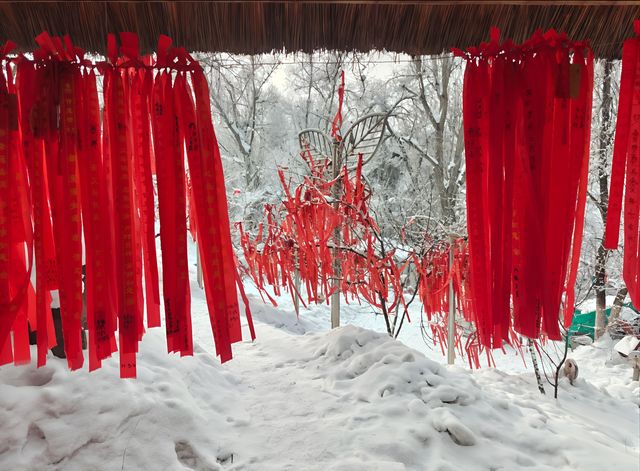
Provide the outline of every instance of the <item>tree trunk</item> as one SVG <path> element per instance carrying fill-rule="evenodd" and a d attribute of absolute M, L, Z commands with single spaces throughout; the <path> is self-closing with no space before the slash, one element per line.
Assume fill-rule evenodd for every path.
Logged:
<path fill-rule="evenodd" d="M 608 187 L 607 158 L 612 135 L 610 131 L 611 111 L 612 98 L 611 93 L 611 77 L 613 65 L 611 60 L 606 60 L 604 64 L 604 71 L 601 110 L 601 126 L 599 136 L 599 152 L 598 167 L 599 195 L 600 199 L 599 206 L 601 217 L 605 225 L 608 205 Z M 606 319 L 606 293 L 605 289 L 607 252 L 603 245 L 604 236 L 598 247 L 596 255 L 594 289 L 595 287 L 596 299 L 595 339 L 600 338 L 605 333 Z"/>
<path fill-rule="evenodd" d="M 569 341 L 569 332 L 564 336 L 564 352 L 563 356 L 561 360 L 557 366 L 555 374 L 554 393 L 554 398 L 557 399 L 558 395 L 559 382 L 560 374 L 562 368 L 567 358 Z"/>
<path fill-rule="evenodd" d="M 458 180 L 462 158 L 463 142 L 458 141 L 455 152 L 451 155 L 452 165 L 445 158 L 445 132 L 449 116 L 449 97 L 448 88 L 454 65 L 453 61 L 447 59 L 433 62 L 435 83 L 425 82 L 423 70 L 423 61 L 421 57 L 413 57 L 414 65 L 419 87 L 419 101 L 426 115 L 434 130 L 435 148 L 435 159 L 428 159 L 433 165 L 433 172 L 434 182 L 438 195 L 442 219 L 445 226 L 451 226 L 456 223 L 455 202 L 455 196 L 458 192 Z M 437 95 L 439 103 L 439 112 L 437 117 L 426 96 L 433 94 Z M 428 145 L 424 149 L 427 153 Z M 430 87 L 428 93 L 426 87 Z"/>
<path fill-rule="evenodd" d="M 313 54 L 309 54 L 309 76 L 307 92 L 306 108 L 305 115 L 305 129 L 309 128 L 309 118 L 311 102 L 311 97 L 313 81 Z"/>
<path fill-rule="evenodd" d="M 245 164 L 245 183 L 247 191 L 253 191 L 260 187 L 260 175 L 258 170 L 253 160 L 251 153 L 243 153 L 243 157 Z"/>
<path fill-rule="evenodd" d="M 595 288 L 596 296 L 595 336 L 595 340 L 599 338 L 604 334 L 606 325 L 606 293 L 605 289 L 606 269 L 606 251 L 601 243 L 598 248 L 596 258 Z"/>
<path fill-rule="evenodd" d="M 611 324 L 616 321 L 619 316 L 623 306 L 624 301 L 628 293 L 628 290 L 625 286 L 619 289 L 614 300 L 612 310 L 610 315 L 609 322 Z"/>

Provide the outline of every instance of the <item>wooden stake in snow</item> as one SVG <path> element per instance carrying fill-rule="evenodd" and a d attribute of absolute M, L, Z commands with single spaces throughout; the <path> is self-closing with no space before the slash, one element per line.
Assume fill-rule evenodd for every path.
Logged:
<path fill-rule="evenodd" d="M 539 390 L 541 394 L 545 394 L 544 384 L 543 384 L 535 352 L 532 339 L 528 339 L 528 346 L 530 351 L 532 362 Z"/>
<path fill-rule="evenodd" d="M 203 278 L 203 274 L 199 248 L 197 242 L 196 244 L 196 250 L 197 258 L 196 262 L 197 272 L 197 282 L 200 289 L 204 289 Z"/>
<path fill-rule="evenodd" d="M 301 287 L 300 278 L 299 262 L 299 258 L 296 253 L 295 260 L 294 283 L 295 287 L 294 300 L 294 308 L 297 316 L 299 316 L 300 306 L 300 299 L 299 295 Z"/>
<path fill-rule="evenodd" d="M 453 277 L 450 275 L 449 286 L 449 309 L 448 324 L 447 347 L 447 361 L 449 365 L 454 364 L 455 356 L 455 298 Z M 454 257 L 454 238 L 452 235 L 449 251 L 449 271 L 453 271 Z"/>
<path fill-rule="evenodd" d="M 334 291 L 331 297 L 331 325 L 332 329 L 340 327 L 340 262 L 338 258 L 340 251 L 339 249 L 341 237 L 340 227 L 337 227 L 334 232 L 333 264 L 334 276 L 333 287 L 334 285 Z M 339 148 L 340 142 L 334 138 L 332 153 L 332 170 L 334 180 L 338 178 L 340 170 L 341 162 Z M 338 209 L 341 187 L 337 180 L 333 188 L 336 210 Z"/>

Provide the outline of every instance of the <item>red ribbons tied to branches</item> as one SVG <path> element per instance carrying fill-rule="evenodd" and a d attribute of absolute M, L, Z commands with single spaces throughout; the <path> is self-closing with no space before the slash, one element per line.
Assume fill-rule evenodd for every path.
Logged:
<path fill-rule="evenodd" d="M 232 357 L 231 344 L 242 339 L 236 288 L 238 279 L 231 243 L 223 171 L 211 117 L 208 86 L 201 65 L 182 49 L 171 47 L 171 38 L 161 36 L 156 57 L 140 57 L 137 35 L 124 33 L 108 36 L 108 62 L 92 62 L 67 37 L 59 38 L 43 33 L 35 39 L 39 46 L 31 59 L 23 55 L 9 56 L 14 44 L 0 46 L 0 296 L 0 364 L 29 362 L 28 325 L 37 337 L 38 366 L 45 364 L 47 350 L 57 343 L 50 311 L 50 290 L 59 290 L 65 353 L 70 369 L 81 368 L 84 362 L 81 332 L 84 323 L 88 332 L 89 370 L 100 368 L 101 362 L 119 349 L 121 377 L 135 377 L 137 348 L 146 328 L 161 325 L 159 278 L 157 265 L 154 172 L 157 177 L 164 310 L 168 352 L 193 355 L 187 251 L 186 170 L 190 172 L 189 203 L 191 230 L 199 242 L 207 303 L 217 351 L 223 362 Z M 100 107 L 98 79 L 102 77 L 103 113 Z M 83 298 L 83 263 L 85 267 L 86 302 Z M 35 290 L 31 283 L 31 272 L 35 264 Z"/>
<path fill-rule="evenodd" d="M 565 35 L 552 31 L 535 33 L 532 38 L 520 45 L 499 41 L 498 30 L 491 31 L 491 41 L 465 51 L 453 51 L 466 59 L 463 98 L 469 243 L 471 288 L 480 341 L 487 347 L 499 347 L 508 339 L 512 320 L 516 331 L 530 338 L 545 334 L 551 339 L 560 339 L 559 318 L 564 294 L 564 322 L 570 324 L 574 307 L 574 291 L 582 237 L 587 185 L 593 78 L 593 60 L 591 50 L 586 43 L 570 41 Z"/>
<path fill-rule="evenodd" d="M 301 184 L 293 189 L 281 169 L 279 174 L 284 193 L 284 200 L 280 206 L 267 205 L 265 209 L 266 224 L 260 224 L 256 237 L 251 237 L 239 223 L 241 241 L 249 274 L 263 295 L 270 297 L 265 287 L 270 285 L 277 296 L 285 289 L 293 296 L 298 295 L 302 302 L 324 302 L 335 292 L 331 280 L 338 276 L 334 271 L 333 254 L 338 258 L 340 290 L 347 302 L 351 299 L 362 299 L 375 307 L 393 311 L 398 303 L 403 304 L 401 274 L 404 268 L 396 262 L 394 249 L 386 249 L 378 227 L 368 208 L 371 195 L 362 175 L 362 156 L 359 156 L 355 171 L 350 173 L 344 165 L 338 178 L 330 179 L 328 161 L 314 162 L 310 152 L 303 152 L 302 157 L 307 160 L 312 175 L 305 176 Z M 297 266 L 304 293 L 297 293 L 293 278 Z M 332 202 L 334 186 L 340 183 L 337 205 Z M 336 232 L 340 233 L 339 241 L 334 240 Z"/>

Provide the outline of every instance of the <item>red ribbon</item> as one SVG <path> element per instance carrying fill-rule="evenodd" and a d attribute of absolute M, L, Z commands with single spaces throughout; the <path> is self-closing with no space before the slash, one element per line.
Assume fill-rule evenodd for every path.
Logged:
<path fill-rule="evenodd" d="M 626 41 L 623 45 L 619 103 L 617 119 L 613 155 L 610 188 L 604 244 L 605 248 L 613 250 L 617 249 L 622 207 L 624 176 L 628 150 L 631 121 L 631 115 L 637 65 L 639 60 L 640 38 L 633 38 Z"/>
<path fill-rule="evenodd" d="M 194 227 L 203 253 L 207 294 L 218 350 L 223 360 L 231 358 L 230 344 L 242 339 L 236 290 L 237 274 L 231 242 L 221 161 L 211 121 L 208 87 L 198 63 L 182 48 L 171 48 L 171 39 L 162 35 L 158 44 L 158 60 L 139 57 L 139 42 L 135 33 L 120 33 L 120 48 L 114 34 L 107 37 L 108 62 L 91 63 L 69 37 L 51 37 L 46 31 L 36 38 L 39 48 L 32 59 L 25 57 L 5 58 L 15 45 L 9 42 L 0 47 L 3 71 L 0 75 L 0 363 L 29 361 L 28 324 L 37 335 L 39 367 L 45 363 L 47 351 L 56 342 L 49 305 L 49 290 L 60 290 L 63 337 L 69 367 L 75 369 L 83 365 L 80 337 L 82 325 L 82 237 L 86 248 L 86 307 L 89 336 L 89 370 L 94 370 L 117 349 L 115 331 L 119 331 L 121 377 L 135 377 L 137 344 L 144 332 L 144 308 L 146 296 L 147 326 L 160 325 L 158 276 L 155 245 L 154 193 L 152 175 L 157 160 L 164 273 L 164 288 L 169 350 L 188 355 L 193 353 L 187 256 L 186 197 L 184 158 L 184 140 L 196 136 L 201 148 L 188 159 L 199 181 L 189 204 L 193 222 L 203 220 Z M 100 118 L 95 71 L 104 73 L 104 119 Z M 34 237 L 35 232 L 36 292 L 30 283 Z M 185 73 L 191 72 L 196 95 L 195 107 Z M 154 147 L 151 142 L 149 114 L 153 112 Z M 250 331 L 255 336 L 248 305 L 245 301 Z M 181 101 L 189 104 L 190 113 L 180 113 Z M 16 64 L 17 76 L 15 82 L 10 61 Z M 154 81 L 154 69 L 165 69 Z M 180 72 L 174 86 L 172 72 Z"/>
<path fill-rule="evenodd" d="M 185 86 L 180 96 L 181 111 L 187 132 L 185 138 L 187 145 L 187 153 L 194 194 L 200 255 L 200 260 L 202 264 L 205 289 L 216 349 L 223 362 L 232 358 L 231 343 L 237 341 L 240 328 L 239 313 L 233 268 L 233 259 L 224 260 L 231 254 L 231 245 L 226 204 L 226 198 L 221 193 L 224 188 L 221 160 L 210 115 L 207 111 L 209 106 L 209 90 L 201 70 L 196 70 L 191 75 L 195 98 L 195 109 Z"/>
<path fill-rule="evenodd" d="M 80 368 L 84 361 L 82 352 L 80 335 L 82 307 L 82 234 L 80 212 L 80 185 L 78 179 L 78 124 L 75 73 L 72 69 L 60 70 L 59 82 L 53 82 L 52 87 L 59 87 L 60 108 L 59 146 L 57 150 L 57 168 L 51 170 L 58 173 L 51 182 L 57 196 L 53 202 L 54 235 L 56 240 L 57 263 L 59 267 L 60 295 L 60 305 L 66 357 L 70 369 Z"/>
<path fill-rule="evenodd" d="M 159 209 L 160 213 L 164 300 L 168 351 L 173 352 L 178 351 L 183 355 L 192 354 L 191 327 L 185 318 L 189 308 L 189 289 L 186 277 L 187 267 L 179 261 L 178 253 L 186 255 L 186 225 L 184 189 L 184 171 L 182 160 L 179 129 L 176 128 L 177 116 L 175 109 L 174 96 L 180 90 L 172 87 L 170 74 L 161 73 L 156 77 L 153 88 L 153 125 L 154 146 L 157 156 L 156 163 L 157 169 Z M 182 170 L 178 173 L 176 167 Z"/>
<path fill-rule="evenodd" d="M 118 326 L 120 342 L 120 362 L 121 378 L 136 377 L 136 362 L 137 342 L 140 336 L 138 317 L 138 305 L 135 248 L 135 227 L 133 219 L 134 210 L 132 180 L 132 163 L 127 151 L 127 142 L 128 136 L 125 91 L 123 80 L 118 69 L 111 72 L 109 91 L 106 101 L 107 116 L 110 133 L 110 149 L 113 166 L 113 177 L 114 217 L 116 238 L 115 243 L 116 277 L 118 284 L 116 288 L 118 303 Z"/>
<path fill-rule="evenodd" d="M 500 44 L 497 30 L 492 30 L 490 42 L 464 52 L 453 51 L 467 59 L 463 106 L 465 131 L 468 226 L 470 251 L 472 295 L 479 342 L 486 347 L 496 348 L 512 338 L 509 299 L 513 302 L 513 324 L 518 332 L 533 338 L 543 333 L 553 339 L 560 339 L 558 319 L 563 293 L 565 297 L 565 322 L 571 322 L 578 259 L 582 236 L 587 178 L 593 64 L 590 51 L 584 43 L 569 41 L 565 35 L 550 31 L 544 34 L 539 32 L 519 47 L 508 41 Z"/>
<path fill-rule="evenodd" d="M 331 136 L 339 141 L 341 140 L 341 136 L 340 127 L 341 129 L 343 119 L 342 114 L 342 109 L 344 97 L 345 81 L 345 76 L 344 71 L 341 71 L 341 82 L 338 89 L 338 109 L 332 123 Z"/>
<path fill-rule="evenodd" d="M 48 290 L 51 284 L 47 279 L 47 266 L 55 266 L 55 260 L 49 210 L 46 187 L 43 138 L 42 127 L 31 120 L 32 116 L 47 115 L 43 113 L 42 92 L 37 86 L 42 77 L 43 71 L 35 69 L 34 63 L 22 61 L 17 64 L 19 81 L 17 83 L 20 113 L 20 130 L 22 137 L 22 145 L 25 161 L 29 168 L 31 196 L 33 211 L 34 240 L 36 267 L 35 320 L 29 319 L 31 330 L 37 332 L 38 367 L 45 364 L 48 347 L 55 345 L 55 336 L 52 317 L 49 309 L 50 299 Z"/>
<path fill-rule="evenodd" d="M 640 113 L 640 20 L 635 20 L 634 27 L 637 36 L 624 42 L 623 50 L 619 105 L 614 145 L 611 180 L 604 246 L 609 249 L 617 249 L 618 242 L 624 183 L 624 237 L 623 278 L 633 304 L 637 306 L 640 304 L 640 235 L 639 231 L 640 209 L 640 175 L 640 157 L 638 149 L 640 142 L 640 124 L 636 118 Z"/>

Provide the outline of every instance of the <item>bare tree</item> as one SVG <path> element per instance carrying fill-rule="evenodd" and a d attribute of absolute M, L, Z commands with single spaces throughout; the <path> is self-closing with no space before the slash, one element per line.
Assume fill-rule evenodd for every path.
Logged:
<path fill-rule="evenodd" d="M 337 109 L 337 93 L 340 82 L 340 75 L 347 62 L 347 52 L 328 52 L 315 58 L 312 54 L 308 56 L 308 60 L 302 61 L 291 70 L 289 83 L 294 93 L 292 97 L 293 106 L 292 113 L 294 130 L 313 128 L 328 132 Z M 304 114 L 299 113 L 304 109 Z"/>
<path fill-rule="evenodd" d="M 611 119 L 615 84 L 614 78 L 615 68 L 612 60 L 603 60 L 602 65 L 601 93 L 597 97 L 599 104 L 599 130 L 596 145 L 596 167 L 597 193 L 589 192 L 589 197 L 597 209 L 601 219 L 603 229 L 606 223 L 608 204 L 608 168 L 611 157 L 614 127 Z M 596 298 L 595 339 L 599 338 L 605 332 L 606 320 L 606 301 L 607 263 L 610 253 L 603 247 L 604 236 L 598 238 L 594 267 L 593 287 Z M 627 293 L 623 286 L 618 294 Z"/>
<path fill-rule="evenodd" d="M 450 55 L 432 58 L 414 57 L 411 63 L 410 81 L 402 86 L 410 93 L 416 111 L 422 114 L 423 120 L 432 132 L 419 132 L 415 136 L 403 137 L 404 144 L 416 151 L 420 158 L 432 166 L 433 180 L 439 200 L 441 214 L 445 226 L 452 226 L 458 220 L 455 209 L 463 181 L 463 157 L 464 145 L 460 103 L 455 103 L 450 92 L 451 88 L 460 85 L 459 80 L 457 84 L 452 83 L 454 78 L 460 78 L 460 63 Z"/>
<path fill-rule="evenodd" d="M 607 162 L 608 152 L 612 138 L 611 125 L 611 86 L 612 64 L 611 60 L 605 60 L 604 65 L 604 72 L 602 84 L 602 95 L 600 107 L 601 118 L 598 144 L 598 155 L 597 166 L 599 190 L 599 194 L 595 202 L 604 223 L 606 219 L 608 204 L 608 183 Z M 606 320 L 605 312 L 606 306 L 606 293 L 605 289 L 607 252 L 604 247 L 602 238 L 598 246 L 595 263 L 595 277 L 594 284 L 596 299 L 595 338 L 599 338 L 604 332 Z"/>
<path fill-rule="evenodd" d="M 251 190 L 258 188 L 261 182 L 261 167 L 256 160 L 258 138 L 265 124 L 265 105 L 269 98 L 270 90 L 268 86 L 269 80 L 278 66 L 273 57 L 268 56 L 266 60 L 259 56 L 250 56 L 246 57 L 221 54 L 207 56 L 203 61 L 207 66 L 211 81 L 211 100 L 214 110 L 224 125 L 224 131 L 230 138 L 221 140 L 221 144 L 229 156 L 242 166 L 244 173 L 244 184 L 246 189 Z"/>

